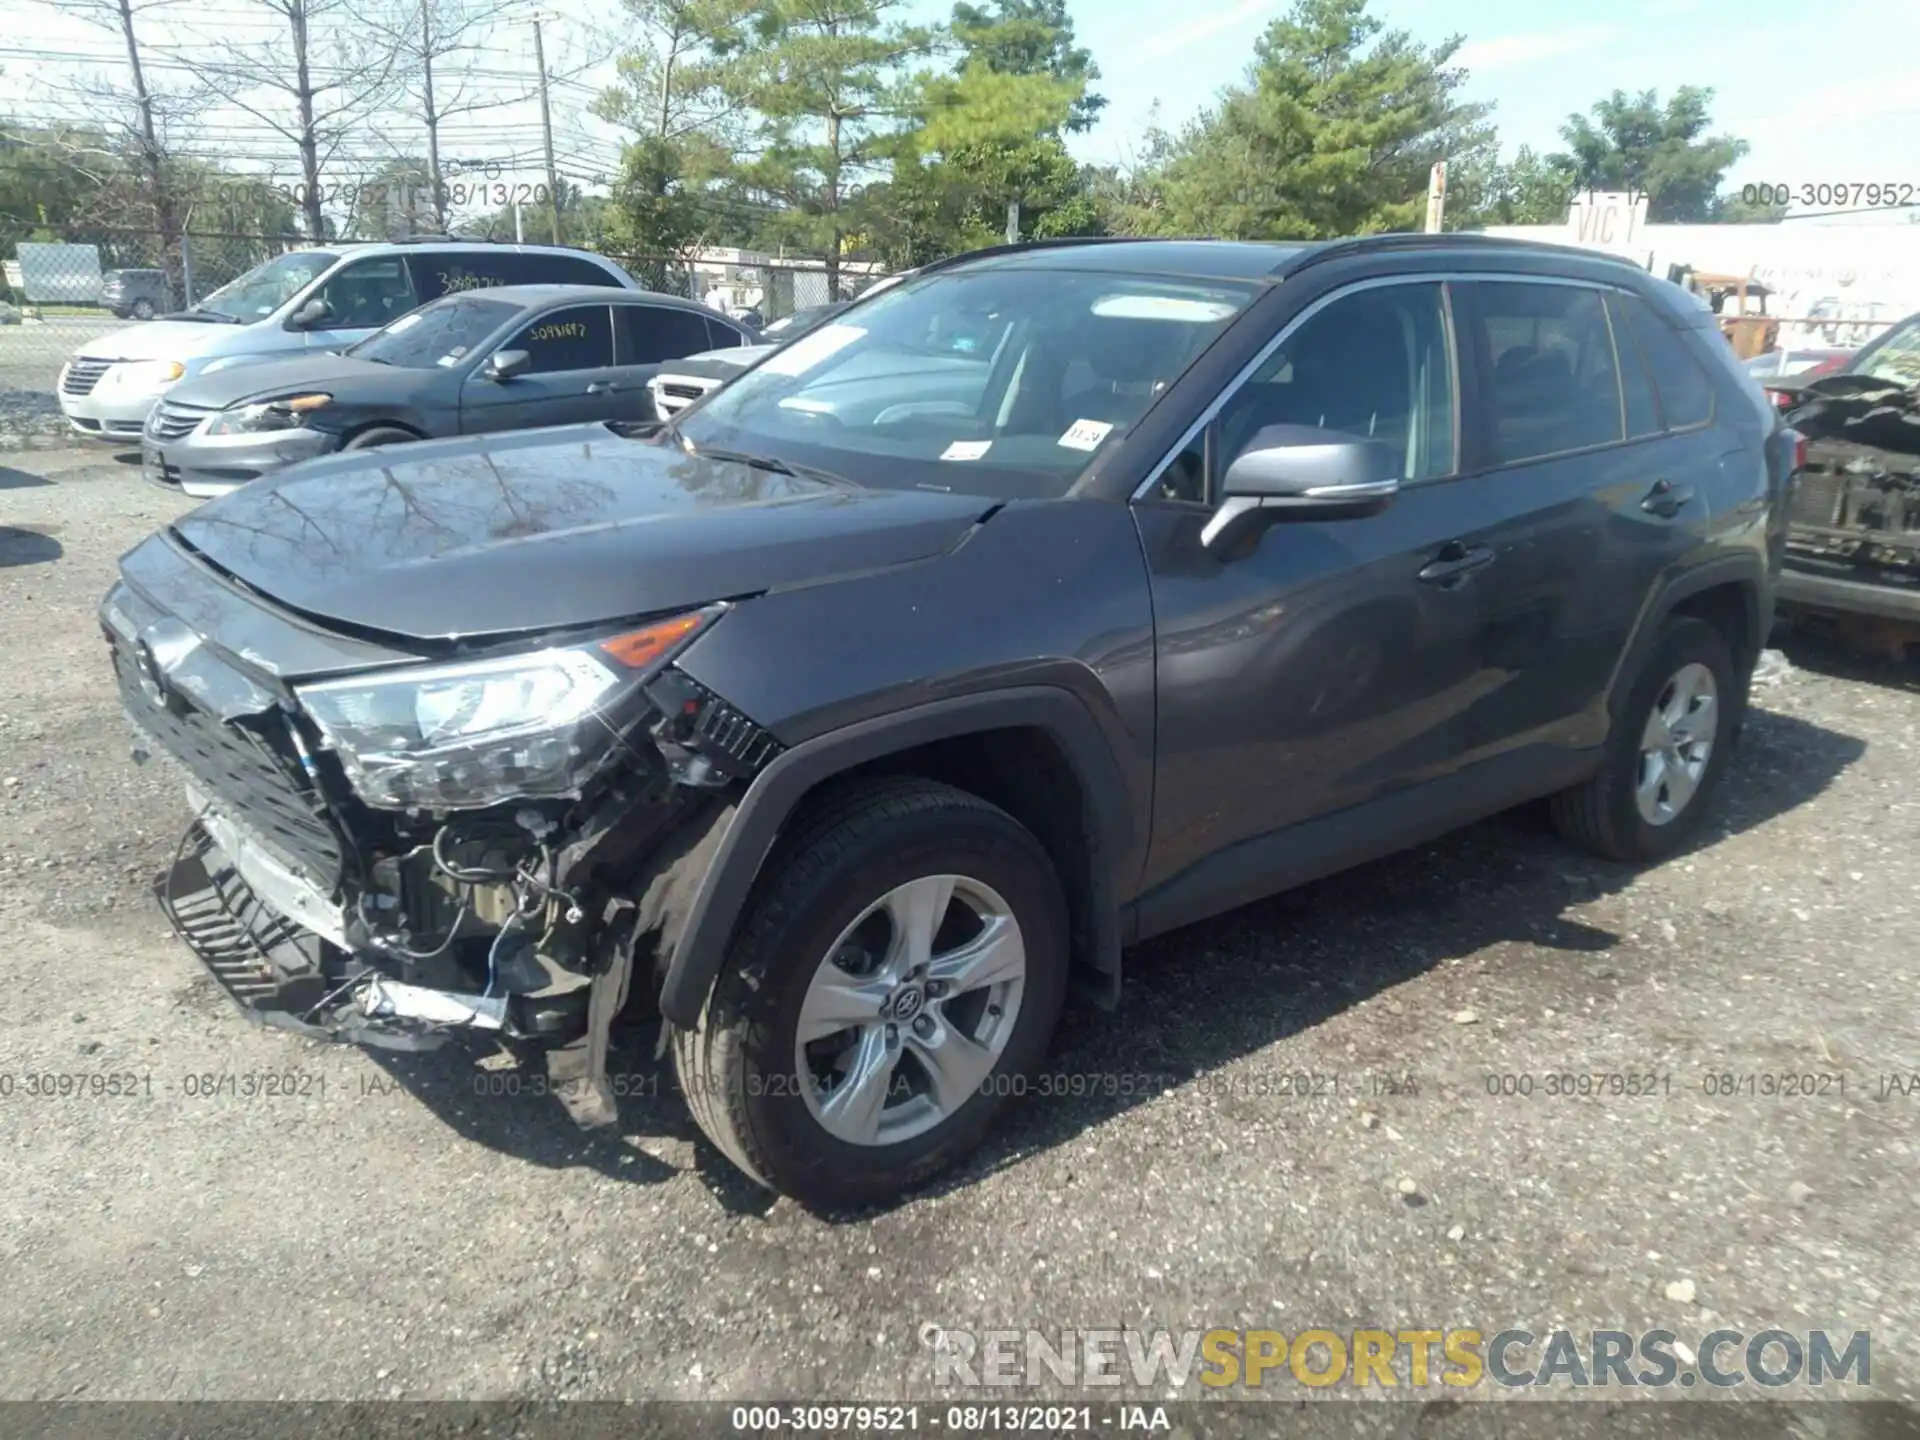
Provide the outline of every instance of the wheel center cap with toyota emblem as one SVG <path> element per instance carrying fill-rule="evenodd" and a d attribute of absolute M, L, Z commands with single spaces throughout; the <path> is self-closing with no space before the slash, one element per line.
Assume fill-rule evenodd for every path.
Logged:
<path fill-rule="evenodd" d="M 910 1022 L 923 1011 L 925 1003 L 924 991 L 918 985 L 909 985 L 896 992 L 890 1004 L 888 1012 L 891 1019 L 900 1023 Z"/>

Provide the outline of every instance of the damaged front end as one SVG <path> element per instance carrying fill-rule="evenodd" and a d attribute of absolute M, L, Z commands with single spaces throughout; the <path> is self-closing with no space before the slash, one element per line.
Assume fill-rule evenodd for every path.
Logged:
<path fill-rule="evenodd" d="M 581 1125 L 610 1124 L 616 1116 L 604 1073 L 609 1031 L 636 982 L 654 984 L 739 788 L 779 751 L 774 738 L 672 666 L 675 655 L 726 612 L 717 605 L 609 634 L 555 638 L 536 650 L 498 650 L 286 684 L 239 663 L 122 581 L 101 606 L 123 704 L 136 729 L 136 759 L 159 753 L 180 764 L 195 817 L 156 895 L 175 930 L 253 1020 L 316 1037 L 408 1050 L 432 1049 L 465 1029 L 544 1042 L 554 1090 Z"/>
<path fill-rule="evenodd" d="M 1790 498 L 1781 599 L 1790 607 L 1839 615 L 1865 616 L 1901 627 L 1920 626 L 1920 389 L 1860 373 L 1823 377 L 1792 390 L 1787 422 L 1806 439 L 1806 452 Z M 1891 639 L 1901 649 L 1913 636 L 1904 632 Z"/>

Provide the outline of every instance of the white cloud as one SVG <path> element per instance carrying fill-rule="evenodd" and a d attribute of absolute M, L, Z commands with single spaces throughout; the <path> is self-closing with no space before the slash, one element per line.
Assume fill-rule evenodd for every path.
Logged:
<path fill-rule="evenodd" d="M 1453 63 L 1472 71 L 1511 67 L 1553 58 L 1582 50 L 1611 39 L 1615 33 L 1609 26 L 1572 26 L 1559 30 L 1467 41 L 1455 55 Z"/>
<path fill-rule="evenodd" d="M 1171 29 L 1141 48 L 1139 55 L 1148 58 L 1161 58 L 1240 25 L 1245 21 L 1267 14 L 1277 9 L 1276 0 L 1244 0 L 1239 4 L 1182 28 Z"/>

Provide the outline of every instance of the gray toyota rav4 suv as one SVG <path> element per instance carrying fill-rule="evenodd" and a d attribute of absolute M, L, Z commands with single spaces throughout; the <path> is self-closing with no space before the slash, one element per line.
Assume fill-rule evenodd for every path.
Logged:
<path fill-rule="evenodd" d="M 965 1156 L 1042 1061 L 1073 976 L 1113 1004 L 1129 944 L 1543 796 L 1571 840 L 1621 861 L 1657 861 L 1695 834 L 1726 766 L 1770 615 L 1796 440 L 1689 297 L 1625 263 L 1585 252 L 1459 236 L 1396 236 L 1304 246 L 1174 241 L 1049 243 L 966 254 L 851 308 L 664 425 L 597 424 L 444 440 L 306 462 L 190 512 L 127 554 L 101 614 L 139 751 L 179 761 L 194 817 L 158 894 L 178 931 L 255 1019 L 370 1045 L 422 1049 L 474 1030 L 545 1044 L 548 1082 L 580 1125 L 612 1123 L 624 1078 L 608 1073 L 609 1029 L 621 1011 L 658 1009 L 678 1086 L 714 1145 L 766 1186 L 828 1207 L 889 1198 Z"/>

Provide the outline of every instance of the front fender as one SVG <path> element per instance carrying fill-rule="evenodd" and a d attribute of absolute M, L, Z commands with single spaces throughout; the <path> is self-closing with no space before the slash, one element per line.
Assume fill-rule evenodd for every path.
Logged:
<path fill-rule="evenodd" d="M 860 765 L 928 743 L 996 729 L 1031 727 L 1047 732 L 1073 768 L 1086 803 L 1093 911 L 1090 926 L 1096 967 L 1117 974 L 1120 939 L 1117 875 L 1140 844 L 1119 765 L 1100 727 L 1081 700 L 1069 691 L 1052 686 L 1026 686 L 936 701 L 827 732 L 785 751 L 755 778 L 727 820 L 672 946 L 659 1003 L 664 1017 L 685 1029 L 697 1025 L 753 886 L 779 834 L 807 794 L 822 782 Z"/>

